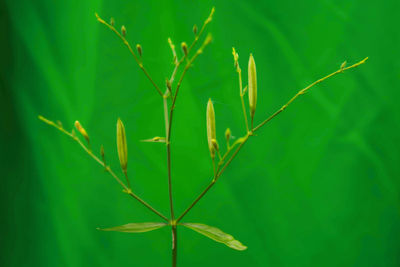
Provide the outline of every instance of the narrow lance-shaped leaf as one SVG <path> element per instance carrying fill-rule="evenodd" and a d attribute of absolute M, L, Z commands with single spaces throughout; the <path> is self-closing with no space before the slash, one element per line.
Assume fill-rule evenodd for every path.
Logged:
<path fill-rule="evenodd" d="M 131 223 L 115 227 L 109 228 L 103 228 L 105 229 L 98 228 L 96 229 L 103 231 L 113 231 L 129 233 L 139 233 L 146 232 L 158 229 L 163 227 L 167 225 L 166 223 L 156 222 L 148 222 L 144 223 Z"/>
<path fill-rule="evenodd" d="M 125 131 L 125 127 L 120 119 L 118 119 L 117 124 L 117 147 L 120 164 L 122 169 L 125 174 L 127 173 L 127 167 L 128 157 L 127 144 Z"/>
<path fill-rule="evenodd" d="M 253 125 L 253 121 L 256 108 L 257 98 L 257 82 L 256 67 L 254 59 L 252 54 L 250 54 L 250 56 L 248 66 L 248 88 L 249 102 L 250 114 L 252 123 Z"/>
<path fill-rule="evenodd" d="M 158 136 L 148 139 L 141 140 L 141 142 L 153 142 L 164 143 L 166 142 L 166 138 L 165 137 L 161 137 Z"/>
<path fill-rule="evenodd" d="M 215 227 L 209 226 L 204 224 L 196 223 L 182 223 L 182 225 L 214 240 L 214 241 L 222 243 L 233 249 L 241 251 L 247 249 L 247 247 L 243 245 L 240 241 L 234 239 L 234 237 L 226 233 Z"/>
<path fill-rule="evenodd" d="M 207 123 L 207 134 L 208 144 L 210 152 L 211 158 L 213 159 L 215 158 L 216 142 L 216 133 L 215 118 L 215 114 L 213 104 L 210 98 L 207 105 L 206 119 Z"/>

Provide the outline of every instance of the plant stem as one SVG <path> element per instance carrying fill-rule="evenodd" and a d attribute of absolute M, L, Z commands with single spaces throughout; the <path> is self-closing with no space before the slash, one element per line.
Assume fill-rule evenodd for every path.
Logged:
<path fill-rule="evenodd" d="M 172 184 L 171 165 L 171 160 L 170 137 L 170 126 L 168 116 L 168 110 L 167 95 L 165 94 L 163 98 L 164 110 L 165 129 L 166 133 L 166 141 L 167 161 L 168 183 L 170 210 L 171 220 L 170 220 L 172 236 L 172 266 L 174 267 L 176 266 L 177 258 L 177 233 L 174 213 L 173 200 Z"/>
<path fill-rule="evenodd" d="M 160 89 L 154 81 L 146 69 L 141 61 L 137 56 L 133 50 L 131 46 L 124 36 L 118 31 L 115 28 L 115 27 L 106 22 L 100 17 L 99 17 L 97 13 L 95 14 L 98 21 L 106 26 L 110 29 L 121 39 L 132 55 L 137 63 L 144 73 L 149 80 L 155 88 L 161 97 L 163 95 Z"/>
<path fill-rule="evenodd" d="M 172 189 L 172 185 L 171 164 L 171 159 L 170 138 L 170 125 L 168 119 L 168 107 L 167 98 L 165 94 L 163 99 L 164 109 L 164 118 L 165 122 L 166 140 L 167 161 L 168 184 L 169 198 L 170 207 L 171 219 L 173 222 L 174 218 L 173 197 Z"/>
<path fill-rule="evenodd" d="M 254 132 L 258 130 L 267 123 L 274 118 L 284 110 L 299 96 L 306 93 L 309 89 L 318 84 L 331 77 L 350 69 L 357 67 L 365 62 L 368 58 L 368 57 L 357 63 L 345 68 L 341 68 L 338 70 L 314 82 L 301 90 L 294 96 L 284 105 L 274 113 L 257 126 L 251 131 L 249 132 L 243 137 L 244 139 L 229 159 L 218 173 L 216 177 L 212 181 L 203 191 L 182 214 L 176 219 L 177 223 L 186 215 L 213 186 L 238 153 L 249 138 Z M 228 149 L 227 154 L 231 151 Z M 223 158 L 225 158 L 225 154 Z"/>
<path fill-rule="evenodd" d="M 84 150 L 90 156 L 97 162 L 102 166 L 103 166 L 108 173 L 123 187 L 125 193 L 126 193 L 134 198 L 142 204 L 147 208 L 164 220 L 168 222 L 169 221 L 167 217 L 162 214 L 145 201 L 131 191 L 131 189 L 126 186 L 117 175 L 113 172 L 111 168 L 105 164 L 105 163 L 92 153 L 93 152 L 87 148 L 78 137 L 72 134 L 52 121 L 49 120 L 39 115 L 39 119 L 48 124 L 54 127 L 59 130 L 63 133 L 70 137 L 80 145 Z"/>
<path fill-rule="evenodd" d="M 177 265 L 177 247 L 178 243 L 177 236 L 177 228 L 176 224 L 172 226 L 172 267 L 176 267 Z"/>
<path fill-rule="evenodd" d="M 243 141 L 237 148 L 230 158 L 220 171 L 215 175 L 211 182 L 203 191 L 193 202 L 180 216 L 176 221 L 177 223 L 190 211 L 205 194 L 211 189 L 218 179 L 229 165 L 240 150 L 247 141 L 249 137 L 249 135 L 246 135 L 245 139 Z"/>
<path fill-rule="evenodd" d="M 164 111 L 164 115 L 166 135 L 167 159 L 168 179 L 169 197 L 171 216 L 170 224 L 171 222 L 172 240 L 172 267 L 176 267 L 177 261 L 177 246 L 178 242 L 177 237 L 177 227 L 175 219 L 173 203 L 172 181 L 171 166 L 171 133 L 172 127 L 173 113 L 175 106 L 176 99 L 182 82 L 185 75 L 193 62 L 202 52 L 204 48 L 210 41 L 205 41 L 192 58 L 186 65 L 184 69 L 178 82 L 177 87 L 174 94 L 171 90 L 171 98 L 172 102 L 168 115 L 168 107 L 167 96 L 165 93 L 163 97 Z M 211 20 L 214 9 L 213 9 L 208 19 L 204 23 L 202 28 L 199 33 L 195 38 L 188 50 L 188 53 L 186 54 L 178 61 L 175 49 L 175 45 L 172 43 L 171 39 L 168 40 L 174 57 L 174 64 L 175 66 L 169 81 L 171 85 L 173 84 L 177 71 L 179 67 L 185 60 L 203 32 L 206 26 Z"/>
<path fill-rule="evenodd" d="M 237 72 L 238 72 L 239 84 L 240 93 L 242 109 L 245 121 L 246 127 L 246 132 L 250 131 L 249 130 L 248 122 L 247 117 L 245 105 L 244 100 L 244 93 L 242 87 L 242 79 L 241 70 L 239 66 L 238 65 Z"/>
<path fill-rule="evenodd" d="M 333 76 L 343 72 L 350 69 L 357 67 L 365 62 L 368 58 L 368 57 L 361 61 L 348 67 L 341 69 L 338 70 L 314 82 L 303 89 L 302 89 L 295 95 L 284 105 L 269 117 L 253 129 L 253 132 L 257 131 L 260 128 L 287 108 L 297 97 L 306 93 L 309 89 L 318 84 Z"/>

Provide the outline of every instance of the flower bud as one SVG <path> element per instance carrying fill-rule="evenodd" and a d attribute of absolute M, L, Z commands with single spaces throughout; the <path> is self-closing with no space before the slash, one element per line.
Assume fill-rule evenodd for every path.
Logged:
<path fill-rule="evenodd" d="M 257 82 L 256 67 L 254 59 L 252 54 L 250 54 L 250 56 L 248 66 L 248 88 L 249 102 L 250 114 L 252 122 L 253 123 L 254 116 L 256 108 L 257 98 Z"/>
<path fill-rule="evenodd" d="M 230 128 L 227 128 L 225 132 L 225 137 L 227 141 L 228 143 L 231 137 L 231 132 Z"/>
<path fill-rule="evenodd" d="M 102 144 L 100 148 L 100 153 L 103 161 L 105 164 L 105 156 L 104 147 Z"/>
<path fill-rule="evenodd" d="M 113 26 L 115 25 L 115 21 L 113 17 L 111 17 L 110 21 L 110 25 Z"/>
<path fill-rule="evenodd" d="M 121 120 L 119 119 L 118 118 L 117 125 L 117 147 L 120 164 L 122 169 L 125 174 L 127 173 L 127 165 L 128 157 L 127 144 L 125 130 L 124 126 Z"/>
<path fill-rule="evenodd" d="M 142 56 L 142 48 L 140 44 L 138 44 L 137 43 L 136 48 L 138 52 L 139 56 Z"/>
<path fill-rule="evenodd" d="M 197 35 L 198 29 L 196 23 L 193 27 L 193 32 L 196 36 Z"/>
<path fill-rule="evenodd" d="M 207 123 L 207 134 L 208 144 L 210 152 L 211 158 L 214 159 L 215 157 L 216 145 L 216 133 L 215 118 L 215 114 L 213 104 L 210 98 L 207 105 L 206 119 Z"/>
<path fill-rule="evenodd" d="M 81 125 L 79 121 L 75 121 L 75 127 L 85 139 L 89 145 L 89 142 L 90 144 L 89 137 L 86 131 Z"/>
<path fill-rule="evenodd" d="M 166 85 L 169 92 L 171 92 L 172 86 L 170 81 L 167 77 L 166 80 Z"/>
<path fill-rule="evenodd" d="M 123 25 L 122 24 L 121 30 L 122 36 L 125 37 L 126 35 L 126 27 Z"/>
<path fill-rule="evenodd" d="M 347 63 L 347 61 L 345 61 L 341 64 L 340 69 L 341 70 L 342 70 L 346 67 Z"/>
<path fill-rule="evenodd" d="M 186 42 L 182 42 L 181 45 L 181 47 L 183 51 L 185 56 L 187 56 L 188 52 L 188 48 Z"/>
<path fill-rule="evenodd" d="M 210 33 L 209 32 L 204 41 L 204 45 L 209 45 L 207 44 L 211 43 L 212 39 L 212 34 Z"/>
<path fill-rule="evenodd" d="M 237 52 L 236 54 L 236 51 L 234 47 L 232 47 L 232 52 L 234 60 L 234 67 L 237 69 L 239 65 L 238 66 L 238 61 L 239 57 Z"/>

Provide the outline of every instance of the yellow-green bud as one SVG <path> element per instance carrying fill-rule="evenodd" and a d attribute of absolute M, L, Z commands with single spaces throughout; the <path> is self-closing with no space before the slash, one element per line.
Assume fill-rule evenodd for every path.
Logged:
<path fill-rule="evenodd" d="M 89 137 L 86 131 L 81 125 L 79 121 L 75 121 L 75 127 L 85 139 L 89 145 L 90 142 Z"/>
<path fill-rule="evenodd" d="M 110 25 L 113 26 L 115 25 L 115 21 L 113 17 L 111 17 L 110 21 Z"/>
<path fill-rule="evenodd" d="M 123 25 L 122 24 L 121 30 L 122 36 L 125 37 L 126 35 L 126 27 Z"/>
<path fill-rule="evenodd" d="M 235 48 L 233 46 L 232 49 L 232 53 L 234 60 L 234 67 L 237 69 L 239 65 L 238 66 L 238 61 L 239 57 L 237 53 L 236 52 Z"/>
<path fill-rule="evenodd" d="M 166 79 L 166 85 L 169 92 L 171 92 L 171 91 L 172 86 L 170 81 L 167 77 Z"/>
<path fill-rule="evenodd" d="M 137 43 L 136 48 L 138 52 L 139 56 L 142 56 L 142 48 L 140 44 L 138 44 Z"/>
<path fill-rule="evenodd" d="M 105 156 L 104 147 L 102 144 L 100 148 L 100 153 L 103 160 L 104 163 L 105 161 Z"/>
<path fill-rule="evenodd" d="M 187 56 L 188 52 L 188 48 L 186 42 L 182 42 L 181 45 L 181 47 L 183 51 L 185 56 Z"/>
<path fill-rule="evenodd" d="M 230 128 L 227 128 L 225 132 L 225 137 L 227 141 L 228 143 L 231 137 L 231 132 Z"/>
<path fill-rule="evenodd" d="M 347 61 L 345 61 L 341 64 L 340 69 L 341 70 L 342 70 L 346 67 L 347 63 Z"/>

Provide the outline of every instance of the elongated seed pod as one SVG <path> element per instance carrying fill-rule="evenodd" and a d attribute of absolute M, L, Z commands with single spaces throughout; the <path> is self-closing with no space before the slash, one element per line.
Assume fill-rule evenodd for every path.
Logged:
<path fill-rule="evenodd" d="M 207 106 L 206 118 L 207 124 L 207 134 L 208 144 L 210 152 L 211 158 L 213 159 L 215 158 L 215 154 L 216 148 L 215 149 L 216 135 L 215 116 L 214 108 L 211 99 L 209 99 Z"/>
<path fill-rule="evenodd" d="M 127 144 L 125 130 L 124 126 L 121 120 L 119 119 L 118 118 L 117 125 L 117 147 L 120 164 L 122 169 L 125 174 L 127 173 L 127 165 L 128 157 Z"/>
<path fill-rule="evenodd" d="M 255 114 L 257 99 L 257 82 L 256 67 L 254 59 L 252 54 L 250 54 L 250 56 L 248 66 L 248 88 L 249 102 L 250 114 L 252 122 L 253 122 L 254 114 Z"/>

